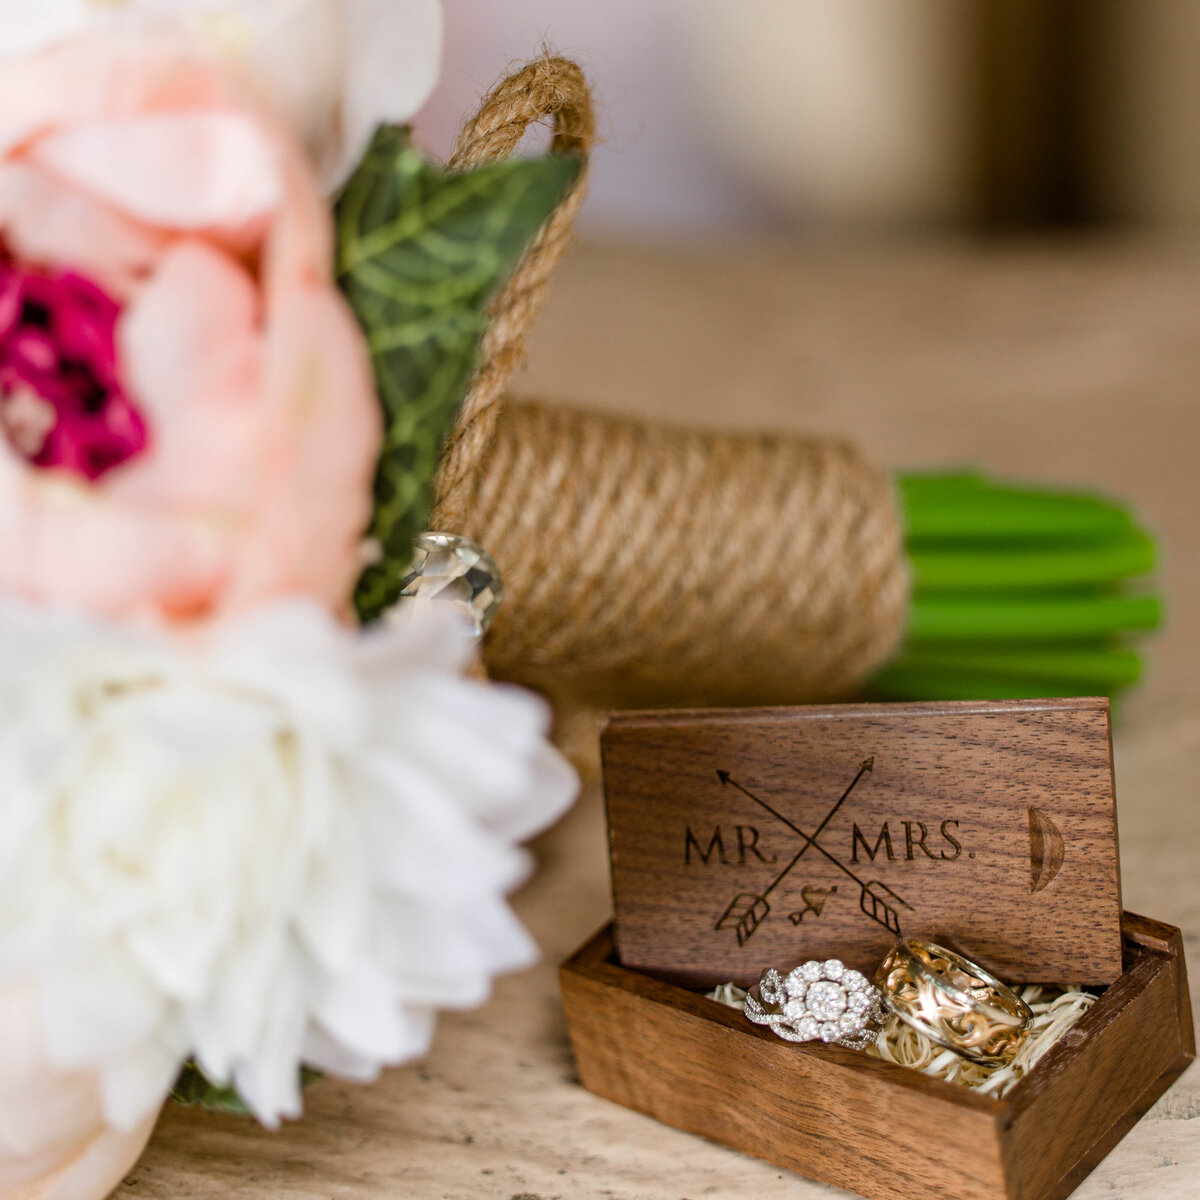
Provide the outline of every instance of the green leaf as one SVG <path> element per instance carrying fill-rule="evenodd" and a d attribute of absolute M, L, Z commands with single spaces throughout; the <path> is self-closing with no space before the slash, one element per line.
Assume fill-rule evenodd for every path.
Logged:
<path fill-rule="evenodd" d="M 247 1115 L 249 1110 L 233 1087 L 221 1087 L 211 1082 L 195 1064 L 189 1062 L 183 1067 L 171 1091 L 171 1098 L 179 1104 L 202 1107 L 209 1110 Z"/>
<path fill-rule="evenodd" d="M 521 254 L 577 178 L 582 163 L 569 155 L 505 160 L 463 172 L 445 173 L 432 165 L 412 145 L 406 128 L 382 127 L 338 202 L 338 281 L 368 337 L 386 430 L 375 486 L 375 514 L 370 533 L 382 549 L 380 558 L 363 572 L 354 602 L 364 624 L 379 617 L 398 597 L 401 580 L 410 562 L 412 538 L 425 527 L 431 504 L 431 486 L 442 447 L 472 377 L 491 299 L 518 263 Z"/>
<path fill-rule="evenodd" d="M 187 1106 L 201 1107 L 210 1111 L 249 1115 L 250 1110 L 233 1087 L 221 1087 L 211 1082 L 194 1062 L 188 1062 L 181 1071 L 171 1091 L 171 1100 Z M 300 1068 L 301 1088 L 306 1087 L 323 1077 L 321 1073 L 305 1066 Z"/>

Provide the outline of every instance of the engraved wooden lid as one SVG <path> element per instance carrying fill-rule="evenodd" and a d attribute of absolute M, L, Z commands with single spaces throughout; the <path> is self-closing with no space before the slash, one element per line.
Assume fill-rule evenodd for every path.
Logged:
<path fill-rule="evenodd" d="M 1121 901 L 1108 702 L 1106 698 L 624 713 L 610 716 L 601 735 L 619 958 L 623 964 L 697 987 L 732 980 L 748 987 L 766 966 L 787 967 L 803 959 L 837 957 L 866 973 L 874 970 L 898 935 L 938 938 L 1010 982 L 1110 983 L 1121 973 Z"/>

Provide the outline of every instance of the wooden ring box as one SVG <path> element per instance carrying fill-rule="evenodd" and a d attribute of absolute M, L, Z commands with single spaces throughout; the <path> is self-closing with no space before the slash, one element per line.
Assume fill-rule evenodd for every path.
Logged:
<path fill-rule="evenodd" d="M 1086 700 L 623 714 L 610 720 L 602 738 L 617 916 L 559 969 L 568 1026 L 580 1079 L 589 1091 L 664 1122 L 827 1183 L 879 1200 L 1048 1200 L 1068 1195 L 1190 1063 L 1196 1051 L 1180 930 L 1120 910 L 1107 701 Z M 1072 974 L 1045 974 L 1063 952 L 1060 940 L 1036 936 L 1045 916 L 1063 924 L 1080 948 L 1075 981 L 1104 987 L 1097 1001 L 1003 1100 L 835 1045 L 786 1043 L 694 988 L 734 979 L 749 983 L 761 967 L 835 955 L 867 971 L 893 941 L 892 910 L 877 910 L 864 883 L 896 896 L 906 935 L 948 937 L 1010 982 L 1067 982 Z M 900 852 L 899 820 L 928 831 L 950 798 L 956 801 L 954 840 L 977 851 L 940 859 L 917 842 L 911 858 Z M 979 895 L 1024 891 L 1013 942 L 981 920 Z M 823 825 L 848 763 L 863 748 L 875 752 L 870 783 Z M 777 818 L 756 827 L 758 854 L 736 854 L 737 835 L 711 840 L 714 818 L 745 826 L 764 797 Z M 815 888 L 825 890 L 828 908 L 789 920 Z M 877 821 L 892 812 L 893 855 L 885 859 Z M 737 799 L 716 772 L 752 782 Z M 878 847 L 867 881 L 863 841 Z M 730 892 L 745 902 L 726 912 Z M 973 802 L 986 783 L 988 805 Z"/>

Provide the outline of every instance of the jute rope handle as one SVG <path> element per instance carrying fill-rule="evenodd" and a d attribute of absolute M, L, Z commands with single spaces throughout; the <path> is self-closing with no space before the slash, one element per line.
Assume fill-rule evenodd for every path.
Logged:
<path fill-rule="evenodd" d="M 470 167 L 512 155 L 531 125 L 550 119 L 553 123 L 552 151 L 579 155 L 585 162 L 578 180 L 526 252 L 519 266 L 492 304 L 490 323 L 481 348 L 480 363 L 444 451 L 435 485 L 435 525 L 452 532 L 468 517 L 475 480 L 493 437 L 502 406 L 502 391 L 522 359 L 527 334 L 542 306 L 552 273 L 570 240 L 572 227 L 586 191 L 586 160 L 596 132 L 589 88 L 580 68 L 568 59 L 546 56 L 503 80 L 483 102 L 477 114 L 462 127 L 447 165 L 450 169 Z"/>
<path fill-rule="evenodd" d="M 544 228 L 495 304 L 478 371 L 449 440 L 436 483 L 435 527 L 475 538 L 494 555 L 505 579 L 505 603 L 484 648 L 491 673 L 531 684 L 575 705 L 792 702 L 845 695 L 891 655 L 904 630 L 908 591 L 900 524 L 890 480 L 845 444 L 792 437 L 732 435 L 669 427 L 533 403 L 507 401 L 502 397 L 582 200 L 582 179 Z M 555 148 L 587 155 L 595 130 L 587 84 L 575 63 L 548 56 L 502 81 L 461 133 L 450 165 L 470 165 L 512 153 L 531 122 L 553 120 Z"/>

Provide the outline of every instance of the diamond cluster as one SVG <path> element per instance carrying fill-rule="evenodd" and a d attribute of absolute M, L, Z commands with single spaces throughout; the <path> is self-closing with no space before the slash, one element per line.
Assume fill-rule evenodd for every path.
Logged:
<path fill-rule="evenodd" d="M 750 1021 L 768 1026 L 781 1038 L 798 1042 L 819 1040 L 860 1049 L 872 1040 L 882 1011 L 880 993 L 861 972 L 847 968 L 838 958 L 824 961 L 808 961 L 784 974 L 773 968 L 764 971 L 759 983 L 759 997 L 747 996 L 745 1012 Z"/>

